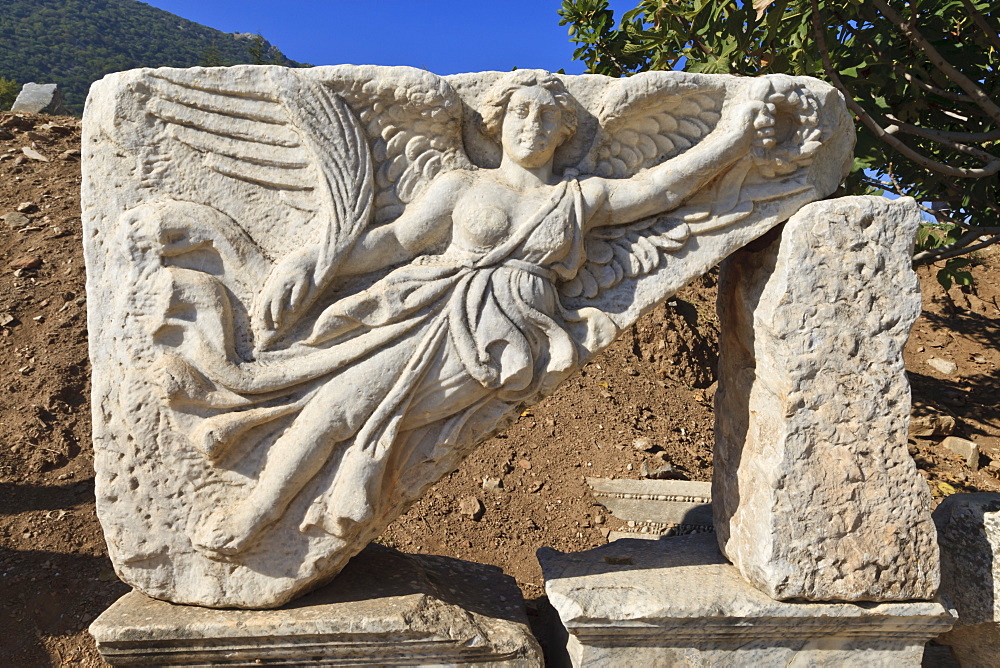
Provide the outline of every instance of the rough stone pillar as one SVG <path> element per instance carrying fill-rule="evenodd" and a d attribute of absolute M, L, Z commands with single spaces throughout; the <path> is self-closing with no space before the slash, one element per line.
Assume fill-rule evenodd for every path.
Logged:
<path fill-rule="evenodd" d="M 910 392 L 901 351 L 921 307 L 918 281 L 909 264 L 920 213 L 912 199 L 891 200 L 875 197 L 851 197 L 810 203 L 789 220 L 783 230 L 731 256 L 722 265 L 718 307 L 722 332 L 715 435 L 714 520 L 721 549 L 748 581 L 775 599 L 882 601 L 932 598 L 939 583 L 938 547 L 930 514 L 930 493 L 907 451 Z"/>
<path fill-rule="evenodd" d="M 939 643 L 949 645 L 962 666 L 991 666 L 1000 661 L 1000 493 L 952 494 L 938 506 L 933 515 L 938 532 L 942 567 L 941 595 L 958 611 L 958 620 L 954 629 L 938 638 Z"/>

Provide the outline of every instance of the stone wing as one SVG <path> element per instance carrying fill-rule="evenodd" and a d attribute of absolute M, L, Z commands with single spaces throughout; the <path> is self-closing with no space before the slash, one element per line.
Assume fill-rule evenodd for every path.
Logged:
<path fill-rule="evenodd" d="M 225 68 L 179 70 L 163 69 L 150 72 L 148 111 L 163 123 L 168 137 L 194 150 L 209 171 L 250 186 L 251 197 L 294 208 L 310 222 L 318 217 L 323 249 L 321 264 L 329 264 L 352 244 L 369 221 L 373 198 L 373 167 L 364 131 L 343 99 L 296 70 L 269 66 L 265 68 L 245 68 L 235 77 Z M 148 180 L 171 166 L 165 161 L 143 175 Z"/>
<path fill-rule="evenodd" d="M 789 77 L 772 77 L 753 80 L 753 97 L 766 100 L 777 126 L 774 147 L 756 149 L 686 201 L 680 209 L 624 226 L 595 228 L 586 239 L 587 261 L 574 279 L 560 285 L 566 298 L 591 300 L 625 280 L 648 275 L 662 266 L 667 256 L 681 251 L 692 237 L 730 226 L 752 214 L 756 202 L 782 198 L 811 188 L 805 169 L 831 130 L 820 127 L 817 97 Z M 596 113 L 601 129 L 590 151 L 580 165 L 580 171 L 608 178 L 627 178 L 676 157 L 715 131 L 727 107 L 738 102 L 745 90 L 732 84 L 735 78 L 694 76 L 665 71 L 623 79 L 604 94 Z"/>
<path fill-rule="evenodd" d="M 465 151 L 462 136 L 463 105 L 455 90 L 442 78 L 430 72 L 406 67 L 355 66 L 344 65 L 312 68 L 306 74 L 327 85 L 351 105 L 361 122 L 369 139 L 374 166 L 375 199 L 374 224 L 388 222 L 399 216 L 409 202 L 413 201 L 438 174 L 455 169 L 471 169 L 472 165 Z"/>

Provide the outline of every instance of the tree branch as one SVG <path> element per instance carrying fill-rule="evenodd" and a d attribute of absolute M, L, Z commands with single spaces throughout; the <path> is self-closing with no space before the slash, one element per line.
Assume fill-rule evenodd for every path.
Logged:
<path fill-rule="evenodd" d="M 922 167 L 941 174 L 963 178 L 979 178 L 992 175 L 1000 172 L 1000 159 L 996 159 L 981 168 L 958 168 L 933 160 L 914 150 L 889 133 L 855 101 L 853 93 L 845 86 L 832 65 L 826 43 L 825 32 L 821 24 L 818 0 L 812 0 L 813 13 L 812 20 L 815 37 L 826 73 L 833 85 L 844 94 L 846 105 L 879 139 Z M 873 0 L 874 3 L 882 0 Z"/>
<path fill-rule="evenodd" d="M 943 220 L 945 223 L 959 225 L 959 223 L 944 213 L 925 206 L 919 201 L 914 200 L 917 207 L 922 211 L 934 217 L 940 224 Z M 905 192 L 896 178 L 892 168 L 891 162 L 887 167 L 887 174 L 890 180 L 892 186 L 897 194 L 901 196 L 905 196 Z"/>
<path fill-rule="evenodd" d="M 889 135 L 893 135 L 899 131 L 931 140 L 978 159 L 987 164 L 1000 159 L 985 151 L 969 145 L 943 138 L 932 130 L 926 130 L 917 126 L 897 122 L 890 114 L 886 117 L 895 122 L 883 130 Z"/>
<path fill-rule="evenodd" d="M 897 75 L 926 92 L 960 103 L 975 104 L 973 100 L 967 95 L 946 90 L 935 86 L 924 79 L 911 73 L 898 63 L 894 63 L 893 68 Z M 834 9 L 833 12 L 839 21 L 842 29 L 848 32 L 857 40 L 861 42 L 873 53 L 883 61 L 890 61 L 878 45 L 859 32 L 843 14 Z M 881 21 L 882 17 L 873 12 L 868 12 L 870 20 L 874 22 Z"/>
<path fill-rule="evenodd" d="M 900 121 L 891 114 L 885 116 L 895 124 L 901 131 L 937 141 L 953 141 L 986 142 L 1000 140 L 1000 129 L 984 132 L 956 132 L 928 129 Z"/>
<path fill-rule="evenodd" d="M 981 232 L 969 232 L 954 243 L 934 249 L 925 250 L 915 255 L 912 262 L 914 266 L 924 265 L 970 253 L 992 245 L 1000 241 L 1000 234 L 995 235 L 981 242 L 973 244 L 973 242 L 985 235 Z M 998 228 L 983 228 L 996 230 Z"/>
<path fill-rule="evenodd" d="M 912 23 L 907 21 L 883 0 L 871 0 L 873 5 L 885 16 L 897 26 L 914 45 L 925 53 L 932 64 L 973 98 L 976 103 L 993 118 L 1000 123 L 1000 108 L 976 84 L 948 62 L 916 28 Z"/>
<path fill-rule="evenodd" d="M 1000 49 L 1000 34 L 975 7 L 970 0 L 962 0 L 963 4 L 970 15 L 986 36 L 999 51 Z"/>
<path fill-rule="evenodd" d="M 969 96 L 941 89 L 930 84 L 906 71 L 903 67 L 898 64 L 894 66 L 894 70 L 908 82 L 929 93 L 957 102 L 972 102 Z"/>

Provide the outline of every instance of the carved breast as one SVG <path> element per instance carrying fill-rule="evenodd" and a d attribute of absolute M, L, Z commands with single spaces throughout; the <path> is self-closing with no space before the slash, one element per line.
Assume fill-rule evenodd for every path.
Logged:
<path fill-rule="evenodd" d="M 506 212 L 496 205 L 473 201 L 460 203 L 453 215 L 454 226 L 453 239 L 455 244 L 464 249 L 480 251 L 490 249 L 501 243 L 508 237 L 511 227 L 511 222 Z"/>

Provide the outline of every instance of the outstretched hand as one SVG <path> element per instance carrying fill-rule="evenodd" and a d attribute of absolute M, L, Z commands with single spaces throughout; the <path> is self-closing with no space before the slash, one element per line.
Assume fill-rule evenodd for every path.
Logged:
<path fill-rule="evenodd" d="M 754 81 L 745 92 L 749 99 L 736 107 L 733 113 L 734 125 L 737 132 L 742 133 L 747 151 L 751 153 L 756 157 L 762 157 L 767 150 L 775 147 L 776 141 L 775 119 L 776 107 L 770 99 L 772 92 L 772 82 L 767 79 L 761 78 Z"/>
<path fill-rule="evenodd" d="M 302 308 L 315 286 L 314 276 L 317 260 L 317 251 L 313 248 L 292 253 L 274 266 L 258 296 L 254 311 L 254 323 L 257 330 L 263 332 L 280 330 L 287 323 L 288 315 Z"/>

